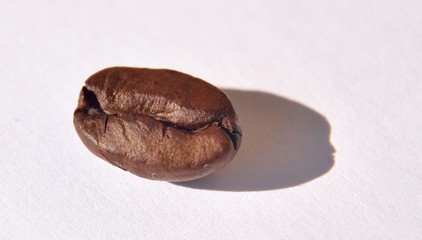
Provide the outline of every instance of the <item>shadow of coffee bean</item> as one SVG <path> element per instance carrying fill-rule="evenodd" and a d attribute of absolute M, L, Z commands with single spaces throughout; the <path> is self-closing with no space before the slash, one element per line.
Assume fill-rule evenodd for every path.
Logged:
<path fill-rule="evenodd" d="M 231 99 L 239 117 L 243 133 L 241 148 L 236 157 L 225 168 L 214 174 L 201 179 L 188 182 L 174 183 L 180 186 L 202 189 L 229 191 L 260 191 L 287 188 L 303 184 L 321 176 L 330 170 L 334 164 L 334 148 L 330 143 L 330 126 L 327 120 L 319 113 L 299 103 L 268 93 L 253 91 L 245 91 L 226 89 L 226 93 Z"/>

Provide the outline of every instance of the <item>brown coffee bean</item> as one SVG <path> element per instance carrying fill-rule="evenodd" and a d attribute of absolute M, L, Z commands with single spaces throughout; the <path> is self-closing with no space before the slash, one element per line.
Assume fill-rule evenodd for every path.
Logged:
<path fill-rule="evenodd" d="M 172 70 L 122 67 L 112 67 L 100 71 L 89 77 L 81 91 L 77 108 L 74 113 L 74 124 L 79 137 L 91 152 L 110 163 L 139 176 L 150 179 L 175 182 L 192 180 L 208 175 L 217 171 L 227 164 L 234 156 L 239 148 L 241 140 L 241 132 L 236 114 L 228 97 L 220 90 L 214 86 L 202 80 L 186 74 Z"/>

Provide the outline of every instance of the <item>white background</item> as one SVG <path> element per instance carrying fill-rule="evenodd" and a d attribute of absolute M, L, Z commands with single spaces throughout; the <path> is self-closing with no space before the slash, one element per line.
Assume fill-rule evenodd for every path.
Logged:
<path fill-rule="evenodd" d="M 0 11 L 0 110 L 0 239 L 422 239 L 422 2 L 417 0 L 245 1 L 2 1 Z M 175 69 L 204 79 L 226 90 L 236 106 L 244 132 L 242 148 L 231 164 L 216 174 L 195 182 L 180 184 L 144 180 L 110 165 L 91 154 L 76 135 L 72 121 L 79 91 L 87 77 L 103 68 L 116 65 Z"/>

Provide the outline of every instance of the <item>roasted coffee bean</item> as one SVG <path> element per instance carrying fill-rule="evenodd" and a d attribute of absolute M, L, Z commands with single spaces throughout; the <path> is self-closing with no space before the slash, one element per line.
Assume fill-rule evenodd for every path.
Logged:
<path fill-rule="evenodd" d="M 216 87 L 200 79 L 174 70 L 119 67 L 113 67 L 99 71 L 87 79 L 85 85 L 81 90 L 77 108 L 74 113 L 74 125 L 79 136 L 88 149 L 99 157 L 116 166 L 144 178 L 174 182 L 187 181 L 206 176 L 219 170 L 231 160 L 239 149 L 242 135 L 234 108 L 226 95 Z"/>

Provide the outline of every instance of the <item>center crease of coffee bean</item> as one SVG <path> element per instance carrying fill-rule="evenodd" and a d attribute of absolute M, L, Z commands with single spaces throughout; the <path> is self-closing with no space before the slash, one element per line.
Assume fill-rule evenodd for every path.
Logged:
<path fill-rule="evenodd" d="M 84 86 L 83 88 L 85 100 L 87 107 L 83 110 L 87 111 L 87 114 L 91 116 L 96 115 L 105 115 L 104 130 L 106 134 L 108 121 L 110 116 L 115 116 L 119 117 L 126 116 L 139 116 L 150 117 L 164 125 L 163 132 L 163 140 L 166 133 L 168 126 L 176 129 L 183 130 L 192 134 L 197 133 L 207 128 L 212 125 L 217 126 L 221 129 L 228 135 L 232 142 L 235 149 L 239 148 L 238 147 L 238 139 L 242 134 L 239 128 L 235 128 L 233 132 L 223 126 L 223 121 L 224 117 L 222 117 L 217 121 L 210 122 L 196 128 L 195 129 L 183 127 L 175 124 L 169 121 L 160 120 L 154 115 L 150 115 L 135 113 L 128 114 L 110 113 L 105 112 L 101 106 L 95 93 Z"/>

